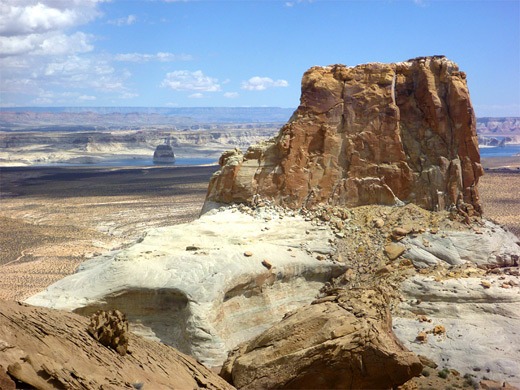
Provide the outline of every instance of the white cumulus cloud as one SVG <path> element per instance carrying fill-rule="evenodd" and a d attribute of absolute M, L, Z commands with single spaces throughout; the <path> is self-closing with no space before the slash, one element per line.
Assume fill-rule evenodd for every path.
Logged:
<path fill-rule="evenodd" d="M 22 96 L 29 96 L 33 100 L 25 100 L 34 104 L 66 104 L 72 101 L 85 102 L 100 98 L 95 96 L 97 92 L 106 94 L 131 95 L 132 92 L 125 81 L 131 76 L 125 69 L 114 69 L 111 56 L 90 54 L 94 49 L 94 36 L 75 29 L 103 15 L 98 8 L 99 4 L 107 0 L 0 0 L 0 67 L 1 71 L 0 90 L 8 101 L 28 99 Z M 136 20 L 135 16 L 126 18 L 126 22 L 131 23 Z"/>
<path fill-rule="evenodd" d="M 241 89 L 253 91 L 259 91 L 274 87 L 288 87 L 289 85 L 286 80 L 277 80 L 275 81 L 268 77 L 261 77 L 255 76 L 246 81 L 242 81 L 241 85 Z"/>
<path fill-rule="evenodd" d="M 92 36 L 81 32 L 77 32 L 71 35 L 67 35 L 59 32 L 51 32 L 42 34 L 32 34 L 20 36 L 6 37 L 0 36 L 0 57 L 16 56 L 23 55 L 57 55 L 79 53 L 92 51 L 93 47 L 91 43 Z"/>
<path fill-rule="evenodd" d="M 176 91 L 188 91 L 211 92 L 221 91 L 221 89 L 217 79 L 206 75 L 200 70 L 195 71 L 179 70 L 169 73 L 167 73 L 165 78 L 160 85 L 162 87 L 166 87 Z"/>
<path fill-rule="evenodd" d="M 87 23 L 101 15 L 97 8 L 97 4 L 105 0 L 0 0 L 0 57 L 27 55 L 59 55 L 65 53 L 77 53 L 91 51 L 93 47 L 91 41 L 93 37 L 89 34 L 85 34 L 80 32 L 70 33 L 65 30 Z"/>
<path fill-rule="evenodd" d="M 224 97 L 229 98 L 234 98 L 238 97 L 239 94 L 236 92 L 227 92 L 223 94 Z"/>
<path fill-rule="evenodd" d="M 101 15 L 97 8 L 97 4 L 104 0 L 2 0 L 0 3 L 0 35 L 5 36 L 16 36 L 42 33 L 59 30 L 83 24 L 88 22 Z"/>
<path fill-rule="evenodd" d="M 194 93 L 190 95 L 187 97 L 192 98 L 199 99 L 204 97 L 205 96 L 201 93 Z"/>

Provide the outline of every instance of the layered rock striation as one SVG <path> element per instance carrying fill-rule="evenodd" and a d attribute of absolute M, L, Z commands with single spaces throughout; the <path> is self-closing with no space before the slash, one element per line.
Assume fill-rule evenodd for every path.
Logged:
<path fill-rule="evenodd" d="M 429 210 L 446 209 L 452 205 L 465 206 L 466 211 L 481 213 L 481 206 L 477 187 L 478 179 L 482 174 L 476 129 L 476 121 L 467 86 L 465 73 L 460 71 L 457 65 L 443 56 L 418 58 L 393 64 L 372 63 L 351 67 L 340 65 L 310 68 L 303 76 L 301 103 L 289 121 L 273 139 L 252 146 L 243 154 L 238 149 L 223 154 L 219 161 L 221 168 L 211 180 L 207 197 L 207 202 L 252 202 L 256 194 L 292 208 L 309 207 L 323 203 L 351 206 L 370 204 L 397 204 L 401 202 L 412 202 Z"/>
<path fill-rule="evenodd" d="M 196 388 L 229 390 L 234 389 L 222 379 L 191 357 L 185 355 L 168 346 L 128 333 L 128 352 L 123 356 L 114 350 L 103 345 L 88 333 L 89 320 L 76 314 L 44 308 L 33 307 L 10 301 L 0 300 L 0 389 L 35 389 L 44 390 L 55 389 L 116 390 L 155 389 L 160 390 L 173 389 L 192 389 Z"/>

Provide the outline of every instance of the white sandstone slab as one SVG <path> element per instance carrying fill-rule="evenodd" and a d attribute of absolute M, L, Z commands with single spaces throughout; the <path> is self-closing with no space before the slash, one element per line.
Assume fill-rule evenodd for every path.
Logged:
<path fill-rule="evenodd" d="M 520 277 L 507 276 L 503 279 L 496 275 L 479 278 L 448 279 L 437 282 L 431 277 L 415 276 L 402 283 L 402 290 L 406 299 L 400 306 L 406 313 L 425 315 L 433 322 L 420 322 L 416 316 L 394 317 L 393 322 L 394 332 L 407 348 L 418 354 L 424 355 L 432 359 L 442 368 L 454 368 L 462 374 L 469 373 L 481 378 L 485 377 L 500 381 L 507 381 L 516 386 L 520 386 Z M 436 336 L 429 334 L 427 344 L 415 340 L 419 332 L 431 330 L 435 325 L 444 325 L 447 334 Z M 518 285 L 510 288 L 501 288 L 502 282 L 512 280 Z M 488 290 L 480 284 L 483 279 L 492 283 Z M 417 305 L 417 299 L 422 301 Z"/>
<path fill-rule="evenodd" d="M 142 241 L 127 248 L 92 259 L 81 264 L 76 274 L 66 277 L 25 302 L 31 304 L 89 314 L 100 308 L 118 307 L 130 317 L 133 331 L 160 340 L 196 357 L 208 365 L 219 365 L 234 346 L 260 333 L 282 318 L 285 312 L 313 301 L 325 281 L 345 271 L 345 265 L 316 259 L 317 254 L 329 253 L 334 250 L 328 240 L 333 236 L 329 228 L 313 226 L 298 216 L 280 218 L 276 215 L 265 214 L 255 218 L 232 208 L 210 211 L 192 223 L 150 230 Z M 274 267 L 270 270 L 261 263 L 267 259 Z M 246 257 L 244 251 L 252 252 L 252 256 Z M 188 246 L 199 248 L 187 251 Z"/>
<path fill-rule="evenodd" d="M 427 267 L 442 261 L 454 265 L 458 265 L 469 262 L 479 265 L 497 265 L 504 266 L 517 265 L 520 258 L 520 239 L 510 232 L 489 221 L 485 221 L 485 225 L 480 229 L 481 235 L 475 232 L 451 231 L 441 234 L 424 233 L 415 237 L 407 236 L 402 242 L 408 249 L 405 254 L 417 267 Z"/>

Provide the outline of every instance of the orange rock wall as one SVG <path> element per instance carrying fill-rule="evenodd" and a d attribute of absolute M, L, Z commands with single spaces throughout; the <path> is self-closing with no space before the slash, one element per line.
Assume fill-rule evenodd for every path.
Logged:
<path fill-rule="evenodd" d="M 480 161 L 475 117 L 468 92 L 465 73 L 460 72 L 456 64 L 441 56 L 419 58 L 395 64 L 370 63 L 353 67 L 338 65 L 311 68 L 303 75 L 301 103 L 289 121 L 272 140 L 251 146 L 244 155 L 237 150 L 224 153 L 220 160 L 221 169 L 211 179 L 206 200 L 221 202 L 251 202 L 256 195 L 274 200 L 278 203 L 293 208 L 326 203 L 336 205 L 395 204 L 399 202 L 411 202 L 430 210 L 448 208 L 451 204 L 459 205 L 463 204 L 480 214 L 481 208 L 477 187 L 478 179 L 483 173 Z"/>

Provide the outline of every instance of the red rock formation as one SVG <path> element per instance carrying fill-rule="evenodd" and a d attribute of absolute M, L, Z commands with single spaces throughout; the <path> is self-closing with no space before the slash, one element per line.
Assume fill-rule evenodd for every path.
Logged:
<path fill-rule="evenodd" d="M 480 163 L 475 117 L 468 92 L 465 73 L 460 72 L 457 65 L 442 56 L 415 59 L 395 64 L 370 63 L 353 67 L 338 65 L 311 68 L 303 75 L 301 103 L 289 121 L 272 140 L 251 146 L 244 155 L 238 150 L 224 153 L 220 160 L 221 168 L 210 181 L 207 200 L 218 202 L 252 202 L 256 194 L 293 208 L 323 203 L 353 206 L 368 204 L 394 204 L 400 201 L 415 203 L 427 209 L 443 209 L 464 203 L 479 214 L 481 209 L 477 187 L 478 179 L 483 173 Z"/>

